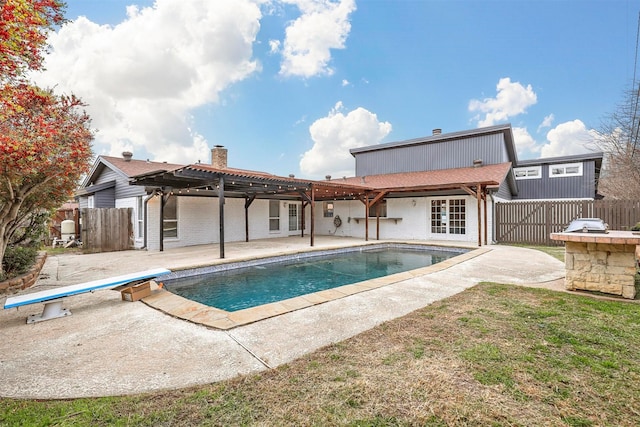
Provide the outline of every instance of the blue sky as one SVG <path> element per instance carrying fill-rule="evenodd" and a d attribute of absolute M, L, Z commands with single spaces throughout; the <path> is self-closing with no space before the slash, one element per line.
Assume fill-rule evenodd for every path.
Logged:
<path fill-rule="evenodd" d="M 640 0 L 451 1 L 365 0 L 159 0 L 155 1 L 69 0 L 66 16 L 71 21 L 50 37 L 51 51 L 46 63 L 47 70 L 35 80 L 86 100 L 96 131 L 95 154 L 119 155 L 124 150 L 132 151 L 135 158 L 184 163 L 209 162 L 209 149 L 216 144 L 227 146 L 230 167 L 312 178 L 354 175 L 354 163 L 349 148 L 428 136 L 435 127 L 450 132 L 511 122 L 520 159 L 585 153 L 601 121 L 621 101 L 633 78 Z"/>

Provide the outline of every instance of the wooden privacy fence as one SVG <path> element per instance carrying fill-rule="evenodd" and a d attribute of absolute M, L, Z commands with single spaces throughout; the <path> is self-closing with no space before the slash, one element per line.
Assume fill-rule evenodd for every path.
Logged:
<path fill-rule="evenodd" d="M 82 226 L 81 233 L 84 252 L 91 253 L 118 251 L 131 249 L 133 239 L 132 208 L 82 208 L 81 215 Z"/>
<path fill-rule="evenodd" d="M 606 222 L 611 230 L 627 230 L 640 221 L 640 201 L 604 200 L 574 200 L 570 201 L 538 201 L 516 202 L 500 202 L 495 204 L 496 239 L 497 243 L 517 243 L 539 245 L 562 245 L 562 242 L 550 240 L 550 233 L 563 231 L 571 221 L 577 218 L 599 218 Z"/>

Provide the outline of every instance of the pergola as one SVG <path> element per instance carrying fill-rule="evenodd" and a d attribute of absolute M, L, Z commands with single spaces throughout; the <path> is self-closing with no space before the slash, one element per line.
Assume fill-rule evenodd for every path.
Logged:
<path fill-rule="evenodd" d="M 477 198 L 478 204 L 478 245 L 482 246 L 481 231 L 481 202 L 484 201 L 484 235 L 485 245 L 487 239 L 486 200 L 487 188 L 498 186 L 500 182 L 493 178 L 468 182 L 430 182 L 431 172 L 422 172 L 320 181 L 296 179 L 294 176 L 284 177 L 259 172 L 228 168 L 218 169 L 206 164 L 194 164 L 167 170 L 160 170 L 135 176 L 131 180 L 131 185 L 144 185 L 148 194 L 161 196 L 160 217 L 164 218 L 164 207 L 167 200 L 172 194 L 187 197 L 217 197 L 219 206 L 220 259 L 225 257 L 224 248 L 224 214 L 225 198 L 243 198 L 245 215 L 245 240 L 249 242 L 249 208 L 255 199 L 271 199 L 300 201 L 302 205 L 302 236 L 304 232 L 304 209 L 310 205 L 311 222 L 310 227 L 310 246 L 314 246 L 315 201 L 359 200 L 364 204 L 365 240 L 369 239 L 369 209 L 388 197 L 401 197 L 407 193 L 422 194 L 437 191 L 460 190 Z M 164 231 L 160 220 L 160 251 L 163 251 Z M 379 215 L 377 215 L 377 233 L 379 238 Z"/>

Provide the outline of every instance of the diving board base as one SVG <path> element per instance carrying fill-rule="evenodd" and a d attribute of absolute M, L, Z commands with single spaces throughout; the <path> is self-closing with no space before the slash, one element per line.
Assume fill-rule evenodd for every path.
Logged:
<path fill-rule="evenodd" d="M 27 324 L 35 323 L 62 317 L 66 317 L 72 315 L 71 311 L 62 307 L 63 299 L 56 299 L 58 300 L 53 300 L 46 303 L 45 304 L 42 314 L 33 315 L 29 315 L 27 319 Z"/>

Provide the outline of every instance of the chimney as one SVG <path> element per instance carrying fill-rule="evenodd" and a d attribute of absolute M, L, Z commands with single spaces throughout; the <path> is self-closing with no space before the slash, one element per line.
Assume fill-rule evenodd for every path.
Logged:
<path fill-rule="evenodd" d="M 440 128 L 436 128 L 432 130 L 432 135 L 436 136 L 437 135 L 441 135 L 442 133 L 442 129 Z"/>
<path fill-rule="evenodd" d="M 227 169 L 227 150 L 224 146 L 220 145 L 215 145 L 211 152 L 211 164 L 214 168 L 219 169 Z"/>
<path fill-rule="evenodd" d="M 131 161 L 133 154 L 133 153 L 129 151 L 125 151 L 121 153 L 124 160 L 128 162 Z"/>

